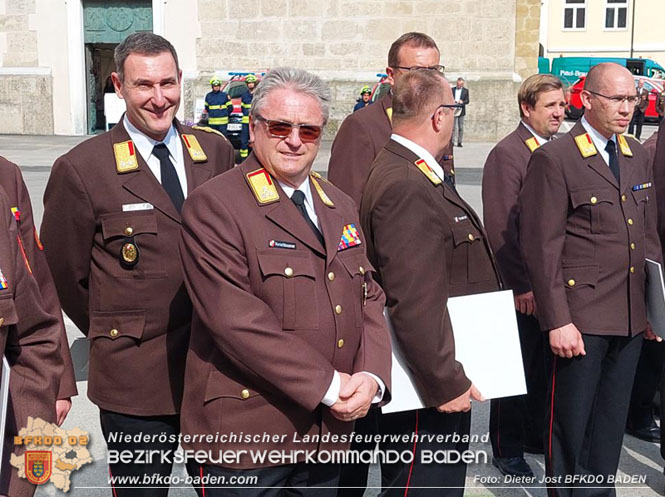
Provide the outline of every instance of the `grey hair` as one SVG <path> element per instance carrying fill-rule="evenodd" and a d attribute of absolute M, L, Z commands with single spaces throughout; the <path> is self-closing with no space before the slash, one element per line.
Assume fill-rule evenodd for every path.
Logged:
<path fill-rule="evenodd" d="M 310 96 L 314 98 L 318 101 L 324 119 L 323 126 L 327 123 L 329 116 L 329 110 L 331 98 L 331 92 L 329 86 L 319 77 L 304 70 L 291 67 L 277 67 L 269 71 L 261 80 L 257 86 L 253 96 L 250 114 L 253 119 L 256 119 L 261 113 L 266 103 L 267 96 L 273 91 L 281 89 L 291 89 Z"/>
<path fill-rule="evenodd" d="M 124 64 L 129 55 L 133 53 L 151 56 L 155 56 L 165 52 L 169 52 L 173 56 L 176 67 L 176 77 L 178 77 L 180 70 L 176 51 L 172 44 L 164 38 L 151 32 L 137 32 L 131 34 L 116 47 L 114 51 L 114 60 L 116 67 L 116 71 L 120 80 L 124 81 Z"/>

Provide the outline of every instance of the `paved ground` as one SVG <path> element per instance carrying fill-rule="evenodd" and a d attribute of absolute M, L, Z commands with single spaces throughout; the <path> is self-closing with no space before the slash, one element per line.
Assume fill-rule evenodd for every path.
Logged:
<path fill-rule="evenodd" d="M 95 462 L 74 474 L 72 478 L 73 489 L 69 494 L 75 496 L 110 496 L 111 492 L 106 483 L 105 445 L 99 427 L 97 408 L 86 397 L 87 382 L 85 378 L 86 367 L 85 342 L 79 339 L 72 350 L 77 366 L 79 396 L 74 399 L 72 411 L 65 423 L 65 428 L 81 427 L 91 433 L 91 453 Z M 80 137 L 28 136 L 16 136 L 0 135 L 0 154 L 21 165 L 33 201 L 37 222 L 41 222 L 42 210 L 42 197 L 51 165 L 56 158 L 84 139 Z M 626 435 L 621 457 L 620 476 L 629 475 L 643 476 L 646 482 L 639 484 L 629 484 L 618 489 L 619 497 L 649 497 L 664 494 L 665 478 L 662 473 L 663 465 L 658 444 L 645 443 Z M 486 454 L 489 462 L 469 465 L 465 496 L 529 496 L 546 497 L 546 492 L 542 485 L 525 488 L 504 482 L 500 474 L 491 464 L 491 450 L 488 444 L 478 443 L 470 448 Z M 464 198 L 470 202 L 478 212 L 482 211 L 480 192 L 483 165 L 486 157 L 494 144 L 468 142 L 461 149 L 455 148 L 458 188 Z M 487 435 L 489 408 L 487 403 L 475 404 L 472 421 L 472 434 Z M 330 146 L 328 142 L 324 143 L 314 169 L 322 173 L 326 172 Z M 544 472 L 543 457 L 527 455 L 527 459 L 539 480 Z M 376 471 L 371 471 L 370 486 L 365 497 L 377 495 L 380 482 Z M 195 493 L 189 488 L 172 488 L 169 495 L 173 497 L 194 497 Z M 82 336 L 68 320 L 68 337 L 71 345 Z M 37 491 L 39 497 L 61 494 L 49 484 Z M 651 126 L 645 126 L 643 136 L 645 140 L 656 128 Z M 175 468 L 174 473 L 183 476 L 185 470 L 181 466 Z M 567 128 L 571 125 L 567 123 L 563 126 Z"/>

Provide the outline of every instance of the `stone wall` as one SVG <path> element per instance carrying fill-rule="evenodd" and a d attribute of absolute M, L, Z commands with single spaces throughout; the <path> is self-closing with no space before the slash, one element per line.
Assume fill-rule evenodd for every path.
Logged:
<path fill-rule="evenodd" d="M 5 70 L 0 70 L 0 116 L 0 133 L 7 134 L 53 134 L 53 107 L 52 78 L 50 74 L 34 74 L 17 72 L 9 73 Z"/>
<path fill-rule="evenodd" d="M 37 32 L 29 30 L 29 16 L 36 13 L 35 0 L 4 0 L 4 14 L 0 15 L 0 33 L 5 34 L 6 46 L 1 55 L 2 67 L 33 67 L 38 65 L 38 55 Z"/>
<path fill-rule="evenodd" d="M 539 50 L 540 22 L 541 0 L 517 0 L 516 11 L 515 34 L 515 72 L 523 78 L 527 77 L 538 72 L 537 61 Z"/>

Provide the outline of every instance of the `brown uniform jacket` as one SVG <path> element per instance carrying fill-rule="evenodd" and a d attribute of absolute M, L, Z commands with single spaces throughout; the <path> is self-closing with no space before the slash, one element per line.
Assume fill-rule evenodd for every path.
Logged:
<path fill-rule="evenodd" d="M 118 172 L 113 145 L 129 141 L 129 137 L 123 125 L 119 124 L 110 131 L 86 141 L 58 159 L 53 167 L 44 197 L 45 209 L 41 230 L 46 256 L 54 278 L 63 309 L 90 341 L 90 355 L 88 397 L 100 407 L 111 411 L 144 416 L 173 414 L 179 412 L 191 317 L 191 303 L 185 291 L 178 251 L 180 216 L 167 194 L 138 153 L 126 142 L 118 152 L 126 155 L 130 149 L 137 160 L 137 168 L 124 173 Z M 227 140 L 215 134 L 186 127 L 175 121 L 183 143 L 183 152 L 189 193 L 212 177 L 233 167 L 233 151 Z M 182 135 L 195 135 L 207 158 L 193 163 Z M 132 268 L 123 264 L 121 254 L 124 244 L 130 242 L 138 247 L 138 262 Z M 151 203 L 154 209 L 123 211 L 123 205 Z"/>
<path fill-rule="evenodd" d="M 653 163 L 655 156 L 656 152 L 658 135 L 658 131 L 656 131 L 647 139 L 642 143 L 642 145 L 648 153 L 651 161 Z M 656 172 L 654 169 L 654 175 Z"/>
<path fill-rule="evenodd" d="M 195 441 L 183 443 L 185 449 L 236 450 L 345 448 L 350 444 L 348 438 L 321 444 L 316 440 L 296 441 L 307 436 L 351 433 L 354 424 L 337 421 L 321 401 L 329 387 L 335 370 L 348 373 L 367 371 L 379 376 L 390 389 L 390 342 L 382 312 L 385 299 L 380 287 L 373 281 L 356 208 L 351 199 L 329 183 L 317 179 L 323 194 L 316 193 L 315 178 L 310 180 L 315 208 L 325 241 L 324 248 L 291 200 L 266 172 L 252 154 L 240 167 L 207 183 L 188 198 L 184 206 L 181 251 L 186 283 L 195 309 L 181 417 L 183 434 L 268 434 L 284 437 L 278 441 L 221 440 L 211 443 Z M 268 461 L 253 464 L 245 455 L 241 461 L 212 463 L 232 467 L 274 466 Z M 340 246 L 344 229 L 356 228 L 356 244 L 344 249 Z M 254 193 L 249 176 L 263 182 Z M 271 190 L 273 197 L 263 204 L 258 198 Z M 382 401 L 388 401 L 391 395 L 386 391 Z"/>
<path fill-rule="evenodd" d="M 420 157 L 391 139 L 373 163 L 361 205 L 361 223 L 368 239 L 368 256 L 378 272 L 380 283 L 386 293 L 388 311 L 398 344 L 416 382 L 419 393 L 428 407 L 438 406 L 457 397 L 466 391 L 471 384 L 465 375 L 461 364 L 456 361 L 453 334 L 446 306 L 448 297 L 493 291 L 499 288 L 498 275 L 481 222 L 470 206 L 452 189 L 437 179 L 430 179 L 414 164 Z"/>
<path fill-rule="evenodd" d="M 61 324 L 61 344 L 60 348 L 64 366 L 64 371 L 60 381 L 59 399 L 66 399 L 78 394 L 77 387 L 65 328 L 56 289 L 43 252 L 43 247 L 40 242 L 36 231 L 30 197 L 18 166 L 0 156 L 0 185 L 8 195 L 10 206 L 18 209 L 15 215 L 19 230 L 21 243 L 29 262 L 32 273 L 38 284 L 45 307 L 49 313 L 58 317 Z"/>
<path fill-rule="evenodd" d="M 9 466 L 10 454 L 14 452 L 13 437 L 21 429 L 27 426 L 28 416 L 38 417 L 50 422 L 55 422 L 55 404 L 63 368 L 62 357 L 60 353 L 61 324 L 58 317 L 49 313 L 41 294 L 37 280 L 29 273 L 28 264 L 18 244 L 19 230 L 10 210 L 11 202 L 0 186 L 0 320 L 0 358 L 4 354 L 11 365 L 10 386 L 11 405 L 8 411 L 2 466 L 2 480 L 0 484 L 0 493 L 14 497 L 28 497 L 33 495 L 35 487 L 26 480 L 18 477 L 17 469 Z"/>
<path fill-rule="evenodd" d="M 364 188 L 372 163 L 379 152 L 389 140 L 392 132 L 391 118 L 392 95 L 389 93 L 374 104 L 351 114 L 343 121 L 332 144 L 330 161 L 328 168 L 328 179 L 336 186 L 353 198 L 359 207 Z M 454 175 L 453 146 L 451 142 L 444 152 L 444 156 L 440 162 L 446 173 Z"/>
<path fill-rule="evenodd" d="M 655 146 L 648 148 L 653 149 L 653 170 L 656 192 L 658 219 L 658 232 L 661 244 L 665 246 L 665 119 L 659 126 L 657 133 Z"/>
<path fill-rule="evenodd" d="M 538 308 L 538 316 L 542 330 L 551 330 L 572 322 L 583 333 L 598 335 L 634 335 L 646 330 L 645 286 L 646 282 L 645 257 L 661 262 L 661 249 L 656 230 L 656 195 L 651 165 L 646 151 L 635 139 L 625 138 L 630 151 L 617 147 L 621 181 L 620 186 L 599 152 L 584 158 L 574 139 L 579 135 L 581 143 L 587 143 L 583 125 L 579 123 L 566 135 L 535 151 L 530 161 L 520 199 L 520 241 L 525 262 Z"/>
<path fill-rule="evenodd" d="M 508 288 L 514 290 L 517 295 L 529 292 L 531 287 L 522 258 L 519 243 L 519 223 L 518 200 L 531 154 L 531 147 L 539 146 L 538 140 L 521 122 L 516 129 L 500 141 L 491 151 L 484 165 L 482 184 L 483 220 L 503 280 Z"/>

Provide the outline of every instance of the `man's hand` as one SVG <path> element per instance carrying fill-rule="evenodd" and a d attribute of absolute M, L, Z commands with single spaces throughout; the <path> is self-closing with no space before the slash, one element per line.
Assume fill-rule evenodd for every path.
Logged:
<path fill-rule="evenodd" d="M 471 399 L 481 401 L 485 400 L 481 393 L 476 388 L 473 384 L 468 390 L 461 395 L 454 399 L 437 407 L 438 412 L 449 413 L 466 412 L 471 409 Z"/>
<path fill-rule="evenodd" d="M 60 399 L 56 401 L 55 410 L 56 408 L 56 417 L 57 417 L 56 421 L 58 426 L 62 426 L 71 408 L 72 404 L 71 399 L 67 398 L 68 399 Z"/>
<path fill-rule="evenodd" d="M 556 355 L 565 358 L 571 358 L 580 355 L 586 355 L 582 335 L 572 322 L 559 328 L 554 329 L 549 332 L 549 340 L 552 352 Z"/>
<path fill-rule="evenodd" d="M 528 315 L 530 316 L 536 314 L 536 305 L 534 296 L 532 291 L 514 296 L 515 306 L 516 310 L 522 314 Z"/>
<path fill-rule="evenodd" d="M 662 342 L 663 340 L 662 338 L 654 333 L 649 322 L 647 322 L 647 326 L 646 330 L 644 334 L 644 339 L 649 340 L 655 340 L 658 342 Z"/>
<path fill-rule="evenodd" d="M 365 416 L 370 408 L 372 401 L 376 395 L 379 387 L 376 381 L 369 375 L 361 372 L 350 376 L 344 373 L 339 373 L 342 381 L 339 395 L 339 399 L 334 405 L 330 407 L 333 416 L 342 421 L 351 421 Z"/>

